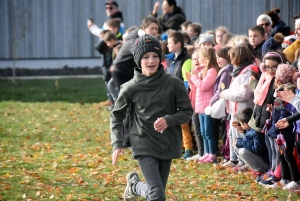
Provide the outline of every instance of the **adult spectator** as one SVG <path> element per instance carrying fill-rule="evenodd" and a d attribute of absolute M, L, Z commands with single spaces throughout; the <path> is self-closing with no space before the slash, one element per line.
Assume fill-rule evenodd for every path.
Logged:
<path fill-rule="evenodd" d="M 281 33 L 285 36 L 291 35 L 290 34 L 290 27 L 286 25 L 284 21 L 280 19 L 279 15 L 278 14 L 280 13 L 280 9 L 278 8 L 274 8 L 270 11 L 268 11 L 264 13 L 271 17 L 272 21 L 272 26 L 273 30 L 271 36 L 273 37 L 276 33 L 280 32 Z"/>
<path fill-rule="evenodd" d="M 112 19 L 119 19 L 121 23 L 120 26 L 119 32 L 123 35 L 125 30 L 124 31 L 123 15 L 121 11 L 119 11 L 118 4 L 116 1 L 107 1 L 109 2 L 105 3 L 105 7 L 108 20 L 104 23 L 102 28 L 100 28 L 95 24 L 94 24 L 93 20 L 89 19 L 87 21 L 87 25 L 89 29 L 92 34 L 99 37 L 101 31 L 104 30 L 108 30 L 109 28 L 106 22 Z"/>
<path fill-rule="evenodd" d="M 270 16 L 266 14 L 262 14 L 257 18 L 256 25 L 261 26 L 264 28 L 266 40 L 271 37 L 272 37 L 272 31 L 273 33 L 272 24 L 272 20 Z"/>
<path fill-rule="evenodd" d="M 154 6 L 153 10 L 150 14 L 158 19 L 158 21 L 161 27 L 163 32 L 167 31 L 168 29 L 179 30 L 181 29 L 181 26 L 186 20 L 185 14 L 181 8 L 177 6 L 177 4 L 176 0 L 164 0 L 162 4 L 162 6 L 163 14 L 157 18 L 157 13 L 160 5 L 159 1 L 158 3 L 157 1 Z"/>

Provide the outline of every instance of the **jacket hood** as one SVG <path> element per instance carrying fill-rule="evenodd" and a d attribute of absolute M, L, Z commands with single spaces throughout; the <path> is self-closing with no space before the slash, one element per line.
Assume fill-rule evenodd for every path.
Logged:
<path fill-rule="evenodd" d="M 139 32 L 139 28 L 132 30 L 126 37 L 125 39 L 126 41 L 131 40 L 135 41 L 138 37 L 139 39 L 138 30 Z"/>
<path fill-rule="evenodd" d="M 152 75 L 147 77 L 142 74 L 142 69 L 138 67 L 137 66 L 134 70 L 134 74 L 133 81 L 138 85 L 142 87 L 149 88 L 155 88 L 161 85 L 166 79 L 165 75 L 166 76 L 168 76 L 164 70 L 163 65 L 160 64 L 160 65 L 157 71 Z"/>
<path fill-rule="evenodd" d="M 112 15 L 107 18 L 109 19 L 118 18 L 122 21 L 120 22 L 123 22 L 123 16 L 122 12 L 118 11 Z"/>

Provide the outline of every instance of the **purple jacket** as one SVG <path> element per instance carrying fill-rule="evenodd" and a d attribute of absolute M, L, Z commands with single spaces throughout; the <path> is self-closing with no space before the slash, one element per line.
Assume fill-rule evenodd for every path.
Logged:
<path fill-rule="evenodd" d="M 219 71 L 220 72 L 217 77 L 215 81 L 214 88 L 214 95 L 210 100 L 210 104 L 212 105 L 217 101 L 219 100 L 219 96 L 222 90 L 227 89 L 228 89 L 231 82 L 231 74 L 233 70 L 233 66 L 230 64 L 228 64 Z M 225 88 L 222 89 L 221 87 L 221 83 L 223 83 Z"/>

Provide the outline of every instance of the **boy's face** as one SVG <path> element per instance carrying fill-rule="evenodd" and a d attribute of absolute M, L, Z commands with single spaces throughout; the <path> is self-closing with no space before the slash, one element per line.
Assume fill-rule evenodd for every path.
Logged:
<path fill-rule="evenodd" d="M 111 48 L 113 48 L 115 46 L 116 42 L 115 40 L 111 40 L 109 41 L 105 41 L 106 45 Z"/>
<path fill-rule="evenodd" d="M 249 130 L 250 128 L 247 123 L 243 123 L 239 121 L 239 122 L 241 126 L 244 130 Z"/>
<path fill-rule="evenodd" d="M 155 73 L 157 70 L 160 64 L 160 60 L 158 54 L 154 52 L 148 52 L 144 54 L 141 59 L 142 74 L 146 76 L 149 76 Z"/>
<path fill-rule="evenodd" d="M 252 31 L 250 30 L 248 31 L 249 43 L 255 48 L 265 40 L 265 36 L 261 35 L 258 31 Z"/>
<path fill-rule="evenodd" d="M 117 35 L 119 31 L 118 27 L 109 27 L 108 25 L 108 30 L 115 34 L 116 35 Z"/>
<path fill-rule="evenodd" d="M 144 32 L 147 34 L 155 36 L 158 34 L 158 24 L 157 24 L 153 22 L 149 24 L 149 26 L 144 29 Z"/>
<path fill-rule="evenodd" d="M 167 45 L 169 52 L 174 52 L 174 53 L 178 52 L 181 48 L 181 46 L 180 42 L 174 43 L 174 42 L 173 38 L 168 38 L 168 45 Z"/>
<path fill-rule="evenodd" d="M 191 38 L 193 38 L 197 36 L 198 34 L 199 33 L 195 32 L 193 27 L 192 26 L 188 26 L 187 31 L 188 36 Z"/>

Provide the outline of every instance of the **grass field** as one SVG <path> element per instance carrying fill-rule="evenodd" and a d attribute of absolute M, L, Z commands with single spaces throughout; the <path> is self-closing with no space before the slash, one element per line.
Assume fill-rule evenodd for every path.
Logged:
<path fill-rule="evenodd" d="M 23 81 L 16 86 L 1 81 L 0 130 L 0 200 L 89 200 L 98 201 L 110 200 L 114 201 L 121 200 L 126 183 L 125 176 L 128 171 L 134 170 L 141 173 L 136 161 L 131 158 L 131 152 L 128 148 L 115 167 L 111 165 L 111 152 L 109 128 L 109 114 L 103 105 L 98 102 L 105 100 L 105 93 L 97 90 L 102 87 L 98 79 L 81 82 L 80 87 L 76 87 L 77 80 L 66 81 L 58 80 L 58 89 L 56 88 L 53 80 L 29 81 Z M 199 164 L 191 163 L 178 159 L 173 162 L 166 192 L 168 200 L 249 200 L 299 200 L 299 195 L 279 190 L 267 190 L 254 182 L 254 177 L 249 173 L 234 173 L 229 169 L 225 169 L 209 164 Z M 42 99 L 43 95 L 36 96 L 42 92 L 43 85 L 47 90 L 47 98 Z M 9 89 L 2 89 L 3 86 L 14 88 L 15 95 L 8 94 Z M 90 95 L 82 95 L 81 90 L 89 90 Z M 35 90 L 24 89 L 30 86 Z M 73 92 L 77 88 L 79 92 Z M 57 89 L 61 95 L 57 95 Z M 33 90 L 36 94 L 32 94 Z"/>

